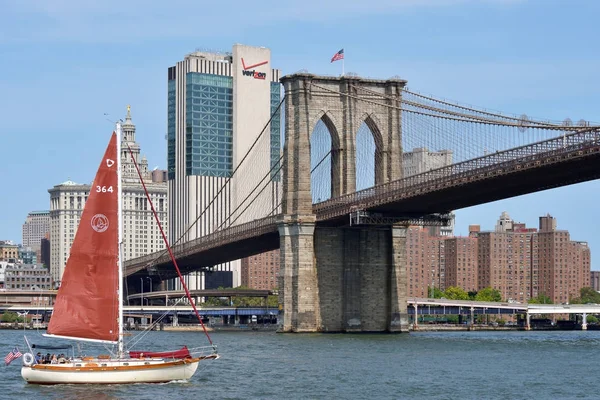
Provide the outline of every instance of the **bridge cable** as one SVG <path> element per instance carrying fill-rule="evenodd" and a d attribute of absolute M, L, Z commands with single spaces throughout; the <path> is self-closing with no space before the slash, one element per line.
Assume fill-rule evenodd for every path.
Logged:
<path fill-rule="evenodd" d="M 445 105 L 480 114 L 488 115 L 500 119 L 510 120 L 519 122 L 523 122 L 523 120 L 519 118 L 507 116 L 464 106 L 458 104 L 454 104 L 438 99 L 413 92 L 403 88 L 402 92 L 413 95 L 433 102 L 437 102 Z M 443 113 L 452 113 L 448 110 L 440 109 L 423 104 L 406 100 L 403 97 L 400 101 L 416 107 L 419 107 L 437 111 Z M 397 100 L 396 98 L 362 87 L 351 85 L 353 88 L 391 100 Z M 549 122 L 537 121 L 527 121 L 532 124 L 538 124 L 542 127 L 550 126 L 555 127 L 560 125 Z M 490 121 L 494 121 L 496 120 L 485 119 Z"/>
<path fill-rule="evenodd" d="M 203 323 L 202 318 L 199 313 L 182 276 L 178 265 L 163 229 L 159 218 L 147 189 L 140 170 L 129 144 L 127 144 L 131 158 L 137 171 L 141 183 L 152 211 L 161 233 L 164 242 L 179 277 L 179 279 L 185 291 L 187 297 L 198 319 L 209 342 L 213 347 L 213 349 L 216 353 L 216 347 L 213 343 Z"/>
<path fill-rule="evenodd" d="M 347 93 L 327 88 L 311 83 L 311 86 L 333 93 L 355 99 L 363 102 L 382 107 L 396 109 L 404 112 L 417 114 L 437 118 L 462 122 L 467 122 L 491 125 L 530 128 L 541 128 L 536 125 L 516 123 L 502 123 L 494 120 L 478 119 L 481 117 L 470 116 L 459 113 L 452 113 L 459 115 L 454 117 L 437 115 L 414 110 L 407 109 L 399 106 L 395 106 L 388 104 L 380 103 Z M 551 130 L 558 130 L 562 131 L 566 130 L 573 131 L 579 131 L 583 129 L 587 129 L 587 127 L 577 127 L 573 126 L 569 127 L 556 125 L 558 126 L 552 126 L 544 127 L 544 129 Z M 476 118 L 476 122 L 472 120 Z"/>
<path fill-rule="evenodd" d="M 582 135 L 593 134 L 590 139 L 585 140 L 585 142 L 600 144 L 600 128 L 594 127 L 592 128 L 587 128 L 583 131 L 571 133 L 563 137 L 558 137 L 518 147 L 497 152 L 493 154 L 479 157 L 432 170 L 419 174 L 406 177 L 381 185 L 381 190 L 391 190 L 394 192 L 404 190 L 408 187 L 426 183 L 430 183 L 438 179 L 444 179 L 451 176 L 458 176 L 477 170 L 488 168 L 492 165 L 499 165 L 524 157 L 520 150 L 528 147 L 535 146 L 551 145 L 549 146 L 544 146 L 541 153 L 530 155 L 530 157 L 557 151 L 565 147 L 564 143 L 569 143 L 569 147 L 575 146 L 581 143 L 571 139 L 579 138 Z M 363 190 L 339 196 L 333 201 L 327 200 L 313 208 L 316 214 L 325 213 L 337 215 L 337 208 L 342 207 L 347 207 L 360 198 L 362 193 L 367 193 L 374 188 L 369 188 Z M 384 194 L 389 197 L 389 193 L 379 193 L 379 195 Z M 555 143 L 560 143 L 558 149 Z M 485 160 L 485 165 L 480 163 Z M 488 171 L 484 171 L 480 173 L 485 173 Z"/>
<path fill-rule="evenodd" d="M 204 215 L 218 198 L 219 196 L 235 175 L 249 155 L 263 134 L 270 125 L 273 119 L 279 111 L 285 100 L 285 96 L 284 96 L 273 113 L 271 115 L 269 119 L 240 162 L 233 171 L 230 177 L 227 177 L 224 183 L 209 203 L 195 220 L 190 225 L 186 230 L 172 245 L 173 246 L 177 245 L 189 232 Z M 154 264 L 159 259 L 168 251 L 165 249 L 152 260 L 148 265 Z"/>
<path fill-rule="evenodd" d="M 230 226 L 234 224 L 243 214 L 252 204 L 254 200 L 256 200 L 261 193 L 268 187 L 268 181 L 267 183 L 255 197 L 253 201 L 248 204 L 242 211 L 233 221 Z M 281 170 L 282 166 L 282 164 L 281 163 L 278 169 L 275 173 L 277 173 Z M 233 213 L 229 215 L 228 219 L 231 218 L 231 217 Z M 257 186 L 253 191 L 256 190 Z M 249 197 L 247 195 L 246 199 Z M 283 157 L 284 156 L 280 157 L 283 158 Z"/>
<path fill-rule="evenodd" d="M 264 180 L 268 178 L 271 174 L 276 166 L 279 165 L 279 167 L 275 173 L 276 174 L 281 170 L 282 166 L 281 160 L 283 159 L 283 154 L 279 159 L 263 177 L 258 183 L 248 194 L 233 211 L 229 213 L 227 217 L 215 231 L 220 230 L 227 222 L 239 209 L 253 194 L 262 184 Z M 271 180 L 268 180 L 264 187 L 260 191 L 242 212 L 238 215 L 238 219 L 242 215 L 245 210 L 253 203 L 269 184 Z M 232 223 L 230 226 L 234 224 Z"/>
<path fill-rule="evenodd" d="M 324 162 L 327 157 L 331 154 L 332 150 L 330 149 L 323 157 L 312 169 L 310 172 L 311 174 L 320 166 L 322 162 Z"/>

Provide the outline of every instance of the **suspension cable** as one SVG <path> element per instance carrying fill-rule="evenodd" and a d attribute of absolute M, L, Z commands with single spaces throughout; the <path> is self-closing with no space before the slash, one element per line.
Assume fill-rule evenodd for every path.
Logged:
<path fill-rule="evenodd" d="M 231 225 L 235 224 L 235 223 L 252 204 L 254 202 L 250 202 L 242 211 L 232 222 Z M 268 181 L 267 184 L 262 188 L 253 201 L 261 195 L 264 190 L 268 187 Z M 279 167 L 275 173 L 275 174 L 279 173 L 282 167 L 282 166 L 281 162 Z"/>
<path fill-rule="evenodd" d="M 228 177 L 209 203 L 200 214 L 189 226 L 185 231 L 172 245 L 173 246 L 177 245 L 188 233 L 205 214 L 213 204 L 219 197 L 222 192 L 226 187 L 247 158 L 266 130 L 270 125 L 273 119 L 279 111 L 285 100 L 285 96 L 284 96 L 273 113 L 271 115 L 269 119 L 240 162 L 233 171 L 230 177 Z M 165 254 L 167 250 L 163 250 L 150 262 L 148 264 L 153 264 Z"/>
<path fill-rule="evenodd" d="M 566 130 L 571 131 L 578 131 L 589 128 L 587 127 L 571 127 L 554 125 L 541 127 L 541 126 L 529 124 L 520 123 L 502 123 L 498 121 L 488 120 L 484 119 L 480 120 L 476 117 L 466 115 L 459 113 L 453 113 L 459 115 L 465 115 L 462 117 L 454 117 L 437 115 L 414 110 L 412 110 L 388 104 L 381 103 L 350 94 L 327 88 L 311 83 L 311 85 L 322 90 L 351 98 L 378 106 L 395 109 L 405 112 L 442 119 L 451 120 L 462 122 L 475 122 L 480 124 L 526 128 L 530 128 L 552 130 L 558 130 L 562 131 Z M 477 121 L 472 121 L 472 119 L 477 119 Z"/>
<path fill-rule="evenodd" d="M 520 122 L 524 122 L 522 119 L 493 113 L 486 111 L 479 110 L 456 104 L 454 104 L 431 97 L 428 97 L 418 93 L 415 93 L 403 88 L 402 91 L 409 94 L 434 102 L 440 103 L 452 107 L 480 114 L 486 115 L 500 119 L 510 120 Z M 403 99 L 401 101 L 416 107 L 420 107 L 444 113 L 447 113 L 449 110 L 440 109 L 435 107 L 427 106 L 423 104 Z M 355 89 L 364 91 L 391 100 L 396 100 L 391 96 L 382 94 L 363 87 L 359 87 L 351 85 Z M 560 126 L 557 124 L 553 124 L 548 122 L 536 121 L 526 121 L 532 124 L 537 124 L 543 126 Z"/>
<path fill-rule="evenodd" d="M 312 174 L 321 164 L 326 158 L 327 157 L 331 154 L 332 150 L 330 149 L 323 157 L 315 166 L 310 172 Z"/>
<path fill-rule="evenodd" d="M 176 270 L 181 284 L 185 291 L 187 297 L 198 319 L 209 342 L 216 352 L 216 349 L 208 333 L 189 291 L 181 273 L 176 260 L 174 256 L 170 245 L 162 227 L 161 223 L 150 196 L 139 168 L 129 144 L 127 144 L 131 158 L 133 162 L 144 190 L 145 194 L 160 230 L 164 243 Z"/>
<path fill-rule="evenodd" d="M 225 219 L 217 228 L 216 230 L 220 230 L 231 218 L 239 209 L 262 184 L 265 179 L 267 179 L 277 165 L 280 165 L 278 169 L 275 173 L 276 175 L 281 169 L 281 161 L 283 158 L 283 154 L 277 162 L 273 164 L 273 165 L 256 185 L 240 203 Z M 265 185 L 255 197 L 241 213 L 239 214 L 238 218 L 242 215 L 245 210 L 253 203 L 269 184 L 269 180 Z"/>

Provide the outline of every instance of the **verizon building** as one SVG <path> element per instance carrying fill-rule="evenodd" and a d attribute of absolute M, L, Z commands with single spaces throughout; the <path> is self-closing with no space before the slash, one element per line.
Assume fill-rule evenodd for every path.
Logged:
<path fill-rule="evenodd" d="M 231 53 L 195 52 L 187 55 L 184 59 L 168 69 L 168 126 L 167 131 L 168 151 L 169 239 L 172 244 L 182 237 L 179 243 L 187 242 L 212 232 L 230 224 L 229 216 L 240 202 L 280 157 L 280 118 L 274 118 L 266 133 L 270 141 L 268 153 L 247 161 L 249 165 L 244 165 L 222 192 L 217 194 L 263 129 L 281 100 L 280 71 L 272 68 L 270 50 L 263 47 L 253 47 L 235 44 Z M 240 260 L 214 267 L 216 271 L 231 273 L 206 274 L 206 283 L 201 272 L 186 276 L 187 284 L 193 289 L 213 286 L 212 278 L 221 285 L 230 278 L 232 287 L 240 285 Z M 245 222 L 248 217 L 244 215 L 236 223 Z M 261 206 L 265 208 L 265 202 L 261 201 Z M 264 193 L 268 197 L 274 194 Z"/>

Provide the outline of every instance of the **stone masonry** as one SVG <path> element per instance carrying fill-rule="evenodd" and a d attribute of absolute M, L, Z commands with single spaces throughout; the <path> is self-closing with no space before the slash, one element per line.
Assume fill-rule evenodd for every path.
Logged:
<path fill-rule="evenodd" d="M 325 77 L 308 74 L 293 74 L 281 78 L 286 93 L 285 112 L 285 134 L 283 180 L 283 217 L 279 226 L 281 259 L 279 292 L 282 316 L 281 332 L 345 331 L 403 331 L 407 329 L 406 306 L 406 235 L 400 235 L 395 227 L 316 227 L 312 210 L 310 172 L 310 137 L 318 121 L 323 120 L 332 137 L 332 197 L 354 192 L 356 187 L 355 146 L 357 132 L 363 121 L 369 126 L 375 140 L 375 185 L 402 178 L 400 104 L 402 89 L 407 81 L 400 80 L 376 80 L 353 77 Z"/>

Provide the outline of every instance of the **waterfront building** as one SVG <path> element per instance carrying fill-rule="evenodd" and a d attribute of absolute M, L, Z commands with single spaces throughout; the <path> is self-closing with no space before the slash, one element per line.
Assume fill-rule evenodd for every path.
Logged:
<path fill-rule="evenodd" d="M 280 71 L 271 67 L 271 53 L 269 49 L 235 44 L 231 53 L 220 53 L 196 51 L 187 55 L 167 71 L 167 138 L 169 211 L 169 239 L 171 243 L 188 242 L 234 223 L 246 222 L 245 216 L 233 215 L 236 208 L 278 160 L 280 155 L 280 116 L 276 114 L 266 131 L 270 146 L 270 154 L 264 154 L 252 160 L 252 167 L 241 168 L 233 175 L 247 151 L 269 121 L 281 100 Z M 233 287 L 241 284 L 241 264 L 238 260 L 213 267 L 213 271 L 231 272 Z M 254 202 L 264 209 L 279 203 L 280 189 L 276 182 L 270 189 L 264 191 L 262 201 Z M 199 289 L 209 285 L 202 279 L 210 277 L 199 272 L 187 275 L 184 280 L 190 289 Z M 179 282 L 174 280 L 167 285 L 179 289 Z M 251 215 L 253 210 L 247 210 L 244 215 Z"/>
<path fill-rule="evenodd" d="M 54 281 L 60 282 L 69 254 L 70 248 L 75 236 L 81 214 L 85 203 L 89 194 L 90 185 L 81 184 L 68 180 L 59 184 L 48 190 L 50 197 L 50 271 Z"/>
<path fill-rule="evenodd" d="M 15 264 L 13 263 L 9 263 L 8 261 L 4 261 L 0 260 L 0 288 L 5 288 L 5 276 L 6 268 L 11 267 Z"/>
<path fill-rule="evenodd" d="M 506 231 L 502 232 L 479 232 L 478 237 L 478 289 L 491 287 L 500 291 L 503 299 L 521 302 L 527 302 L 531 297 L 535 297 L 537 292 L 533 282 L 533 272 L 537 270 L 537 254 L 538 246 L 536 232 L 519 232 Z"/>
<path fill-rule="evenodd" d="M 25 222 L 22 227 L 22 245 L 25 247 L 30 247 L 35 251 L 39 251 L 41 247 L 41 241 L 50 230 L 50 211 L 33 211 L 28 214 Z"/>
<path fill-rule="evenodd" d="M 5 268 L 5 282 L 4 287 L 9 290 L 13 289 L 22 290 L 49 290 L 53 288 L 51 275 L 49 270 L 40 264 L 14 264 Z"/>
<path fill-rule="evenodd" d="M 426 148 L 415 148 L 411 151 L 406 151 L 402 153 L 403 170 L 406 178 L 407 177 L 423 173 L 435 169 L 444 167 L 452 164 L 453 152 L 450 150 L 430 151 Z"/>
<path fill-rule="evenodd" d="M 429 234 L 428 230 L 418 226 L 411 226 L 407 228 L 407 241 L 406 246 L 408 295 L 412 297 L 428 297 L 428 292 L 434 283 L 434 274 L 429 263 L 428 250 L 428 245 Z"/>
<path fill-rule="evenodd" d="M 18 258 L 18 246 L 11 241 L 0 241 L 0 260 L 3 261 L 15 262 Z"/>
<path fill-rule="evenodd" d="M 538 235 L 539 249 L 538 259 L 539 273 L 538 293 L 549 297 L 553 303 L 568 303 L 570 299 L 580 297 L 580 288 L 590 286 L 590 266 L 591 254 L 586 242 L 571 242 L 569 232 L 564 230 L 558 230 L 556 219 L 549 214 L 539 218 L 539 231 Z"/>
<path fill-rule="evenodd" d="M 596 291 L 600 291 L 600 271 L 590 271 L 590 287 L 591 287 Z"/>
<path fill-rule="evenodd" d="M 40 260 L 40 261 L 45 267 L 49 268 L 50 264 L 50 232 L 46 233 L 45 237 L 41 239 Z"/>
<path fill-rule="evenodd" d="M 445 240 L 449 237 L 445 236 L 431 236 L 429 242 L 429 250 L 428 254 L 432 268 L 431 267 L 434 277 L 433 287 L 438 289 L 444 291 L 446 287 L 446 277 L 445 270 L 446 272 L 445 249 Z"/>
<path fill-rule="evenodd" d="M 467 291 L 476 291 L 489 287 L 500 291 L 502 299 L 525 303 L 541 294 L 548 296 L 554 303 L 564 303 L 580 295 L 580 288 L 595 284 L 600 286 L 600 273 L 590 273 L 591 255 L 587 242 L 571 241 L 568 231 L 556 230 L 556 220 L 550 216 L 540 217 L 540 231 L 536 228 L 529 228 L 523 223 L 512 220 L 507 212 L 503 212 L 496 224 L 494 231 L 481 231 L 480 225 L 469 225 L 469 238 L 432 236 L 428 229 L 420 227 L 409 227 L 407 231 L 407 291 L 409 297 L 428 297 L 433 287 L 443 290 L 450 286 L 457 286 Z"/>
<path fill-rule="evenodd" d="M 452 164 L 453 154 L 452 150 L 430 151 L 424 148 L 415 148 L 411 151 L 405 151 L 402 155 L 402 161 L 404 177 L 408 177 L 427 172 L 431 170 L 441 168 Z M 443 236 L 450 237 L 454 235 L 455 215 L 451 213 L 452 218 L 449 225 L 443 227 L 433 226 L 427 227 L 431 236 Z"/>
<path fill-rule="evenodd" d="M 166 248 L 158 225 L 153 214 L 131 156 L 136 160 L 149 195 L 164 231 L 168 232 L 168 210 L 167 183 L 163 180 L 164 170 L 157 169 L 150 171 L 148 167 L 148 162 L 145 156 L 141 156 L 141 149 L 136 140 L 136 128 L 132 121 L 130 106 L 127 106 L 127 112 L 125 120 L 122 126 L 122 153 L 121 157 L 123 186 L 123 241 L 124 261 L 161 250 Z"/>
<path fill-rule="evenodd" d="M 20 263 L 27 264 L 37 264 L 39 250 L 35 250 L 30 247 L 26 247 L 22 245 L 18 245 L 18 260 Z"/>
<path fill-rule="evenodd" d="M 139 257 L 165 248 L 163 239 L 148 202 L 129 152 L 129 147 L 139 167 L 148 191 L 164 230 L 168 229 L 167 212 L 168 214 L 167 186 L 164 181 L 153 182 L 153 177 L 160 179 L 164 174 L 159 170 L 149 171 L 147 158 L 141 157 L 140 147 L 135 139 L 136 128 L 132 121 L 130 107 L 128 106 L 125 121 L 122 125 L 122 152 L 121 156 L 123 185 L 122 189 L 123 201 L 123 260 Z M 64 270 L 85 203 L 88 197 L 91 185 L 78 183 L 68 180 L 48 190 L 50 196 L 50 271 L 54 280 L 59 283 Z"/>
<path fill-rule="evenodd" d="M 265 290 L 272 290 L 278 287 L 278 278 L 280 266 L 280 254 L 279 249 L 275 250 L 248 257 L 241 260 L 241 285 L 252 289 Z"/>
<path fill-rule="evenodd" d="M 548 215 L 540 218 L 539 229 L 527 228 L 525 224 L 512 220 L 507 212 L 503 212 L 498 220 L 494 232 L 481 232 L 478 225 L 470 227 L 471 235 L 479 239 L 479 259 L 478 288 L 491 287 L 500 291 L 503 299 L 525 302 L 540 295 L 548 296 L 554 303 L 564 303 L 575 297 L 579 297 L 580 288 L 590 285 L 590 250 L 586 242 L 574 242 L 570 240 L 569 232 L 557 230 L 556 219 Z"/>
<path fill-rule="evenodd" d="M 446 288 L 451 287 L 459 287 L 466 291 L 476 291 L 479 289 L 478 284 L 478 239 L 473 237 L 454 237 L 445 240 L 445 282 Z"/>

